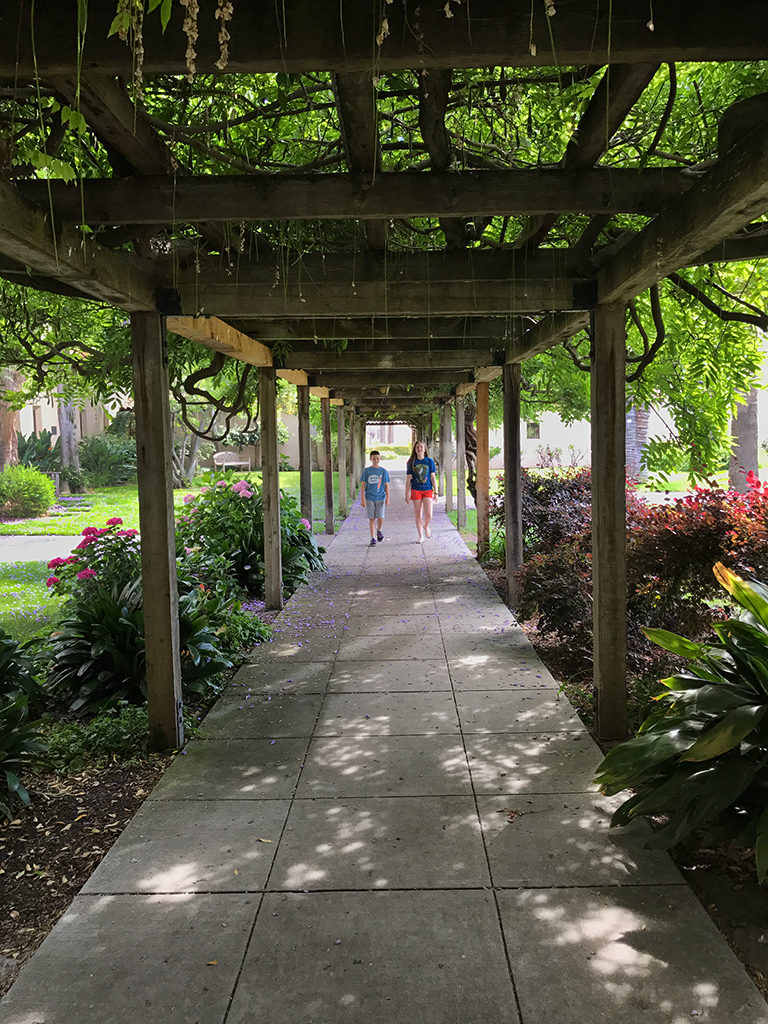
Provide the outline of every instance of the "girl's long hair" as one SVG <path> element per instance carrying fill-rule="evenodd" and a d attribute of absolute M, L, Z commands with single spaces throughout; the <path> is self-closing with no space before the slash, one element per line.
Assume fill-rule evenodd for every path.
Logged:
<path fill-rule="evenodd" d="M 424 448 L 424 458 L 428 458 L 428 448 L 426 442 L 419 440 L 413 446 L 411 455 L 407 463 L 406 470 L 407 474 L 411 472 L 413 463 L 416 458 L 416 444 L 423 444 Z"/>

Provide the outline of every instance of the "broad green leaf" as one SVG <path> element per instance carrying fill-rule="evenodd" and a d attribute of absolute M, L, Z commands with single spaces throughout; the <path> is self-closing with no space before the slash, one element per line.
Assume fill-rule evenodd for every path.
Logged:
<path fill-rule="evenodd" d="M 768 629 L 768 601 L 760 595 L 745 581 L 723 565 L 717 562 L 713 570 L 718 581 L 734 598 L 741 606 L 753 614 L 764 626 Z"/>
<path fill-rule="evenodd" d="M 752 705 L 738 708 L 728 714 L 718 723 L 705 731 L 681 759 L 685 761 L 702 761 L 721 755 L 734 747 L 760 723 L 768 710 L 768 705 Z"/>
<path fill-rule="evenodd" d="M 755 847 L 755 855 L 758 878 L 758 880 L 762 885 L 768 876 L 768 807 L 761 815 L 757 824 L 757 837 Z"/>
<path fill-rule="evenodd" d="M 703 656 L 707 649 L 706 645 L 694 642 L 664 629 L 643 627 L 642 631 L 649 640 L 658 646 L 673 653 L 686 658 L 693 658 Z"/>

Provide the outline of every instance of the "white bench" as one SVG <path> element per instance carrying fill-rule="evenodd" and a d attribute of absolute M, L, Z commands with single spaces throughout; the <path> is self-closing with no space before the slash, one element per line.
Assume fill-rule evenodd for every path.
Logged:
<path fill-rule="evenodd" d="M 225 470 L 239 468 L 247 472 L 251 470 L 251 464 L 249 458 L 244 459 L 235 452 L 227 451 L 222 451 L 212 454 L 213 461 L 216 468 Z"/>

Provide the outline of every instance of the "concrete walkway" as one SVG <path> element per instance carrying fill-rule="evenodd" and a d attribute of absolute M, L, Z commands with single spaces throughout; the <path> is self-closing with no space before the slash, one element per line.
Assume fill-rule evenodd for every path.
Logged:
<path fill-rule="evenodd" d="M 273 642 L 256 650 L 206 720 L 200 735 L 179 756 L 0 1005 L 0 1021 L 15 1024 L 135 1024 L 162 1020 L 208 1024 L 413 1024 L 594 1024 L 605 1022 L 768 1024 L 767 1006 L 666 854 L 644 851 L 644 828 L 608 833 L 610 806 L 591 786 L 598 751 L 444 514 L 438 512 L 431 539 L 419 547 L 400 484 L 396 487 L 383 543 L 371 549 L 361 509 L 355 509 L 328 551 L 329 573 L 316 576 L 289 601 Z"/>

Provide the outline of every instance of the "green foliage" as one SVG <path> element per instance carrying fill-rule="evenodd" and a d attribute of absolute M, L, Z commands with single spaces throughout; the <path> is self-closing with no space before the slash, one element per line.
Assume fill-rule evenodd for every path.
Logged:
<path fill-rule="evenodd" d="M 28 704 L 25 696 L 19 695 L 12 700 L 0 702 L 0 816 L 12 818 L 15 806 L 19 803 L 29 805 L 29 795 L 19 776 L 20 770 L 27 766 L 32 756 L 42 751 L 42 744 L 37 740 L 35 728 L 28 723 Z"/>
<path fill-rule="evenodd" d="M 664 630 L 647 630 L 650 639 L 677 656 L 692 661 L 690 670 L 663 680 L 663 689 L 656 699 L 660 706 L 642 725 L 636 737 L 612 749 L 598 768 L 597 780 L 603 792 L 612 795 L 630 787 L 635 793 L 615 811 L 611 824 L 624 825 L 639 815 L 663 816 L 664 823 L 654 834 L 649 845 L 668 849 L 698 829 L 705 829 L 711 839 L 755 847 L 759 880 L 768 878 L 768 623 L 768 587 L 758 582 L 747 583 L 718 563 L 714 573 L 740 608 L 737 616 L 714 626 L 719 642 L 698 643 Z"/>
<path fill-rule="evenodd" d="M 13 700 L 22 695 L 35 710 L 39 710 L 42 696 L 42 690 L 35 676 L 32 658 L 20 648 L 19 644 L 13 640 L 0 627 L 0 701 Z"/>
<path fill-rule="evenodd" d="M 90 487 L 118 486 L 136 478 L 136 444 L 134 438 L 106 433 L 82 439 L 79 444 L 80 464 L 85 479 Z"/>
<path fill-rule="evenodd" d="M 81 601 L 86 599 L 89 593 L 94 592 L 93 584 L 116 588 L 120 591 L 136 582 L 141 577 L 141 555 L 138 531 L 119 529 L 123 524 L 121 517 L 112 517 L 102 528 L 86 527 L 82 532 L 82 539 L 67 558 L 56 557 L 47 562 L 52 574 L 46 584 L 58 594 Z"/>
<path fill-rule="evenodd" d="M 51 637 L 51 663 L 49 679 L 51 690 L 66 699 L 70 712 L 82 714 L 115 705 L 122 701 L 139 705 L 146 699 L 146 665 L 142 592 L 140 580 L 119 589 L 116 585 L 109 588 L 88 579 L 80 599 L 76 595 L 70 602 L 67 616 Z M 206 681 L 232 664 L 222 651 L 216 633 L 216 627 L 226 615 L 219 598 L 198 588 L 179 597 L 179 619 L 182 683 L 186 690 L 199 693 L 205 689 Z"/>
<path fill-rule="evenodd" d="M 60 438 L 56 437 L 55 442 L 51 433 L 47 430 L 42 430 L 38 436 L 32 434 L 28 437 L 24 437 L 21 432 L 17 432 L 18 454 L 20 465 L 33 467 L 44 472 L 54 472 L 60 470 Z"/>
<path fill-rule="evenodd" d="M 42 722 L 40 732 L 46 748 L 35 760 L 44 767 L 58 772 L 79 771 L 84 765 L 104 765 L 113 763 L 114 758 L 118 758 L 122 765 L 148 759 L 149 726 L 147 708 L 120 702 L 112 707 L 105 708 L 91 720 L 74 723 Z"/>
<path fill-rule="evenodd" d="M 210 484 L 196 496 L 190 495 L 185 498 L 187 513 L 179 518 L 177 529 L 177 552 L 188 549 L 192 552 L 200 551 L 219 556 L 229 560 L 232 576 L 243 590 L 254 596 L 262 596 L 264 586 L 264 535 L 262 494 L 258 485 L 242 479 L 232 484 L 223 474 L 209 474 Z M 323 568 L 322 553 L 309 525 L 301 517 L 297 501 L 281 492 L 281 549 L 284 589 L 289 595 L 305 579 L 308 572 Z"/>
<path fill-rule="evenodd" d="M 38 517 L 43 515 L 55 502 L 55 487 L 53 481 L 43 473 L 32 467 L 16 465 L 6 466 L 0 475 L 0 515 L 10 518 Z"/>

